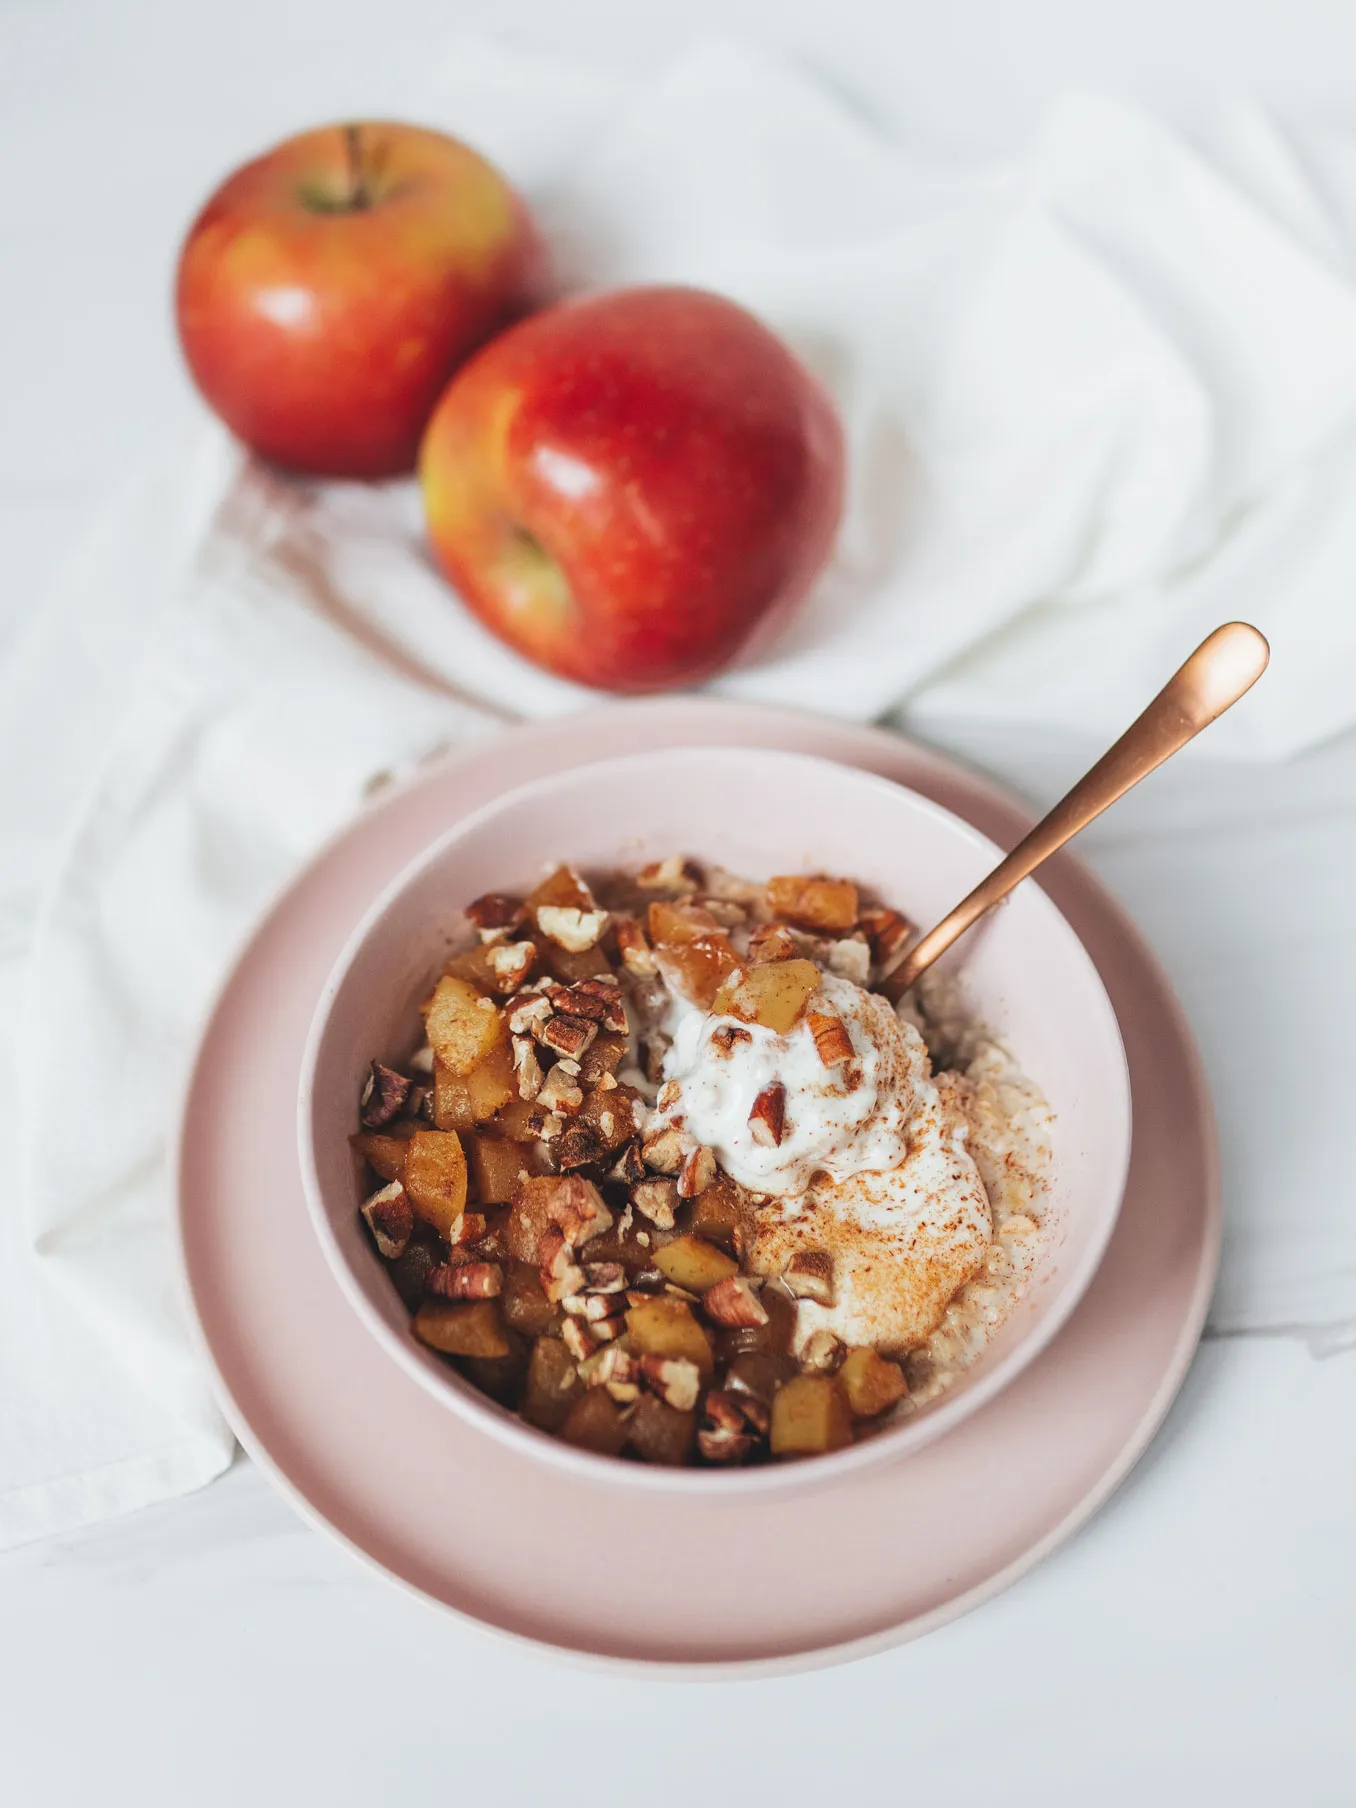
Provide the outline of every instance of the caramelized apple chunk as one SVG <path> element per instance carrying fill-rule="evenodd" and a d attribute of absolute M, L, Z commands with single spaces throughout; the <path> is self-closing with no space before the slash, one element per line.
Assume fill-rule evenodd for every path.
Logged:
<path fill-rule="evenodd" d="M 470 982 L 452 973 L 440 979 L 428 1004 L 425 1015 L 426 1033 L 435 1054 L 455 1076 L 466 1077 L 507 1036 L 502 1014 L 492 1000 L 483 996 Z"/>
<path fill-rule="evenodd" d="M 468 1184 L 467 1164 L 460 1140 L 455 1134 L 431 1130 L 417 1132 L 410 1141 L 403 1179 L 408 1198 L 415 1212 L 449 1241 L 454 1240 L 457 1225 L 465 1210 Z"/>
<path fill-rule="evenodd" d="M 637 1401 L 626 1429 L 631 1448 L 646 1462 L 676 1466 L 686 1462 L 694 1445 L 697 1416 L 695 1410 L 680 1410 L 670 1406 L 653 1394 L 645 1393 Z"/>
<path fill-rule="evenodd" d="M 633 1348 L 638 1354 L 688 1360 L 694 1363 L 702 1375 L 710 1374 L 714 1366 L 714 1354 L 708 1333 L 695 1317 L 687 1302 L 670 1295 L 658 1295 L 630 1308 L 626 1314 L 627 1331 Z"/>
<path fill-rule="evenodd" d="M 772 1402 L 771 1445 L 774 1456 L 793 1456 L 819 1454 L 844 1447 L 851 1442 L 851 1422 L 846 1399 L 833 1376 L 798 1375 L 785 1382 L 778 1390 Z"/>
<path fill-rule="evenodd" d="M 504 1329 L 496 1301 L 488 1299 L 465 1303 L 450 1303 L 434 1299 L 424 1301 L 414 1316 L 412 1327 L 415 1336 L 429 1347 L 447 1355 L 492 1359 L 509 1357 L 512 1347 Z"/>
<path fill-rule="evenodd" d="M 772 961 L 740 970 L 723 984 L 715 997 L 711 1007 L 716 1014 L 734 1016 L 745 1022 L 755 1023 L 778 1034 L 786 1034 L 800 1021 L 821 980 L 820 970 L 809 960 L 798 958 Z"/>
<path fill-rule="evenodd" d="M 899 1365 L 880 1356 L 877 1351 L 869 1347 L 856 1347 L 849 1351 L 837 1373 L 837 1382 L 843 1392 L 853 1417 L 862 1418 L 874 1417 L 899 1400 L 906 1391 L 905 1377 Z"/>
<path fill-rule="evenodd" d="M 569 1414 L 572 1405 L 583 1391 L 574 1360 L 558 1337 L 539 1335 L 533 1345 L 528 1367 L 522 1413 L 529 1422 L 544 1430 L 559 1431 Z"/>
<path fill-rule="evenodd" d="M 858 897 L 856 887 L 849 881 L 819 876 L 779 875 L 769 880 L 767 886 L 767 905 L 773 916 L 781 917 L 801 928 L 819 932 L 839 933 L 854 929 L 858 919 Z"/>
<path fill-rule="evenodd" d="M 738 1263 L 714 1245 L 694 1235 L 681 1235 L 655 1252 L 654 1263 L 666 1279 L 690 1292 L 701 1294 L 738 1271 Z"/>
<path fill-rule="evenodd" d="M 603 1388 L 586 1390 L 571 1406 L 561 1428 L 561 1436 L 572 1445 L 604 1455 L 619 1456 L 627 1441 L 628 1423 L 621 1410 Z"/>

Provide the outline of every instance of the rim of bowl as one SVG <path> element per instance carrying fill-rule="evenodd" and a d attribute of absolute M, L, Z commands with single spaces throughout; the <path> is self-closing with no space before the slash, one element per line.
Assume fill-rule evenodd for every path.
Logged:
<path fill-rule="evenodd" d="M 347 1299 L 369 1331 L 407 1375 L 451 1410 L 527 1458 L 551 1463 L 590 1483 L 694 1493 L 775 1492 L 819 1486 L 858 1469 L 906 1458 L 985 1406 L 1050 1346 L 1081 1300 L 1101 1262 L 1119 1216 L 1130 1162 L 1132 1107 L 1128 1068 L 1118 1021 L 1095 965 L 1072 925 L 1035 880 L 1029 878 L 1084 967 L 1115 1058 L 1121 1107 L 1098 1198 L 1107 1202 L 1099 1231 L 1075 1268 L 1064 1275 L 1060 1298 L 1033 1331 L 974 1383 L 861 1443 L 800 1461 L 726 1470 L 631 1462 L 574 1447 L 493 1402 L 451 1368 L 441 1372 L 422 1362 L 375 1308 L 334 1235 L 317 1170 L 312 1119 L 316 1068 L 334 1000 L 377 923 L 401 894 L 451 847 L 518 803 L 621 768 L 731 759 L 830 771 L 857 787 L 907 799 L 996 862 L 1005 851 L 954 812 L 897 781 L 819 756 L 766 748 L 711 746 L 660 749 L 611 757 L 528 780 L 484 804 L 439 835 L 385 885 L 350 933 L 326 980 L 311 1021 L 301 1065 L 298 1101 L 298 1153 L 309 1214 L 332 1272 Z"/>

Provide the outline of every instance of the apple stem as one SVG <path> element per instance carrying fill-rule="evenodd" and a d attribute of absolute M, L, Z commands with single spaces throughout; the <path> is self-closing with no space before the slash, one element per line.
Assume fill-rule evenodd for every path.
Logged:
<path fill-rule="evenodd" d="M 350 124 L 344 127 L 350 186 L 348 201 L 349 208 L 356 211 L 364 210 L 371 205 L 371 197 L 363 155 L 361 128 L 358 124 Z"/>

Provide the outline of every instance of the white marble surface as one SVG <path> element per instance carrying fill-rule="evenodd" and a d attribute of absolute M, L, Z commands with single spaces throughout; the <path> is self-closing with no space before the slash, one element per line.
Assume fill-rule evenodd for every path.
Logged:
<path fill-rule="evenodd" d="M 527 1657 L 457 1628 L 370 1578 L 299 1522 L 246 1462 L 203 1495 L 0 1559 L 0 1800 L 26 1808 L 102 1803 L 204 1808 L 239 1799 L 365 1804 L 448 1792 L 498 1803 L 593 1803 L 613 1789 L 648 1802 L 916 1798 L 959 1803 L 1349 1803 L 1356 1799 L 1356 1208 L 1345 1158 L 1356 1072 L 1348 1028 L 1356 1009 L 1348 898 L 1356 871 L 1356 741 L 1261 774 L 1201 760 L 1164 774 L 1093 834 L 1088 856 L 1141 921 L 1177 980 L 1201 1039 L 1225 1129 L 1227 1241 L 1209 1340 L 1164 1431 L 1125 1488 L 1085 1534 L 1001 1599 L 918 1645 L 839 1671 L 752 1685 L 689 1685 L 606 1679 Z M 1356 15 L 1324 0 L 1161 0 L 1092 8 L 1082 0 L 837 0 L 569 0 L 238 1 L 230 6 L 157 0 L 8 0 L 0 9 L 0 499 L 0 650 L 112 478 L 189 405 L 168 329 L 166 289 L 178 230 L 211 179 L 243 150 L 312 117 L 398 105 L 411 69 L 455 24 L 476 23 L 643 63 L 712 24 L 798 49 L 902 133 L 966 157 L 1014 143 L 1056 91 L 1081 80 L 1126 87 L 1184 109 L 1200 87 L 1234 81 L 1297 117 L 1343 118 L 1356 46 Z M 1083 747 L 969 732 L 964 750 L 1039 799 L 1078 769 Z"/>

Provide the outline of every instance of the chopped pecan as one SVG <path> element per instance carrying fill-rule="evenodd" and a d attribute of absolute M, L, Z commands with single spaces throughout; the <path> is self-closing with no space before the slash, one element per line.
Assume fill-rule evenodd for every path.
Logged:
<path fill-rule="evenodd" d="M 707 1290 L 702 1299 L 703 1308 L 709 1317 L 719 1324 L 735 1328 L 764 1326 L 769 1322 L 769 1316 L 748 1279 L 737 1274 L 726 1277 Z"/>
<path fill-rule="evenodd" d="M 709 1043 L 720 1055 L 729 1055 L 738 1044 L 752 1041 L 751 1031 L 735 1025 L 721 1025 L 712 1032 Z"/>
<path fill-rule="evenodd" d="M 629 1028 L 625 999 L 616 978 L 597 976 L 583 979 L 567 987 L 555 986 L 548 993 L 554 1008 L 559 1011 L 590 1019 L 611 1033 L 626 1034 Z"/>
<path fill-rule="evenodd" d="M 675 1125 L 663 1125 L 643 1138 L 641 1152 L 646 1166 L 654 1171 L 666 1174 L 677 1174 L 683 1166 L 684 1152 L 681 1133 Z"/>
<path fill-rule="evenodd" d="M 578 1111 L 583 1102 L 583 1089 L 578 1083 L 578 1064 L 568 1060 L 557 1061 L 547 1075 L 538 1096 L 538 1103 L 547 1110 L 572 1114 Z"/>
<path fill-rule="evenodd" d="M 514 1036 L 534 1034 L 538 1026 L 546 1021 L 552 1014 L 552 1008 L 548 999 L 540 992 L 533 990 L 519 993 L 507 1008 L 508 1027 Z"/>
<path fill-rule="evenodd" d="M 653 1391 L 669 1405 L 680 1411 L 687 1411 L 695 1407 L 700 1389 L 700 1372 L 696 1364 L 687 1358 L 670 1358 L 646 1353 L 640 1357 L 640 1367 L 643 1378 Z"/>
<path fill-rule="evenodd" d="M 465 909 L 465 914 L 484 939 L 502 936 L 519 927 L 526 921 L 526 911 L 522 900 L 502 894 L 488 893 L 472 901 Z"/>
<path fill-rule="evenodd" d="M 838 1016 L 809 1012 L 806 1018 L 819 1057 L 824 1066 L 831 1067 L 851 1058 L 854 1052 L 852 1043 L 845 1026 Z"/>
<path fill-rule="evenodd" d="M 831 1256 L 823 1250 L 799 1251 L 791 1257 L 782 1275 L 783 1284 L 794 1297 L 808 1299 L 823 1305 L 832 1305 L 834 1301 L 833 1266 Z"/>
<path fill-rule="evenodd" d="M 400 1181 L 393 1181 L 370 1196 L 361 1207 L 361 1212 L 370 1229 L 380 1255 L 387 1260 L 393 1260 L 402 1255 L 414 1230 L 414 1213 Z"/>
<path fill-rule="evenodd" d="M 692 893 L 696 892 L 702 884 L 702 873 L 694 862 L 676 854 L 662 861 L 648 863 L 636 874 L 636 882 L 642 889 Z"/>
<path fill-rule="evenodd" d="M 658 968 L 644 928 L 638 920 L 630 917 L 620 917 L 615 920 L 615 932 L 618 949 L 625 969 L 637 978 L 655 978 Z"/>
<path fill-rule="evenodd" d="M 542 1044 L 571 1060 L 577 1060 L 598 1035 L 598 1024 L 588 1018 L 561 1013 L 551 1016 L 537 1027 L 535 1033 Z"/>
<path fill-rule="evenodd" d="M 601 1160 L 605 1152 L 601 1137 L 591 1124 L 576 1120 L 566 1125 L 552 1152 L 562 1173 L 589 1166 Z"/>
<path fill-rule="evenodd" d="M 772 922 L 757 927 L 750 936 L 747 957 L 750 965 L 759 965 L 796 957 L 800 951 L 786 923 Z"/>
<path fill-rule="evenodd" d="M 697 1446 L 702 1458 L 713 1463 L 734 1463 L 742 1461 L 752 1448 L 753 1440 L 747 1433 L 734 1432 L 722 1427 L 714 1429 L 700 1429 L 697 1434 Z"/>
<path fill-rule="evenodd" d="M 872 955 L 878 967 L 886 970 L 896 964 L 917 932 L 916 926 L 896 911 L 882 907 L 873 907 L 861 911 L 860 925 L 869 938 Z"/>
<path fill-rule="evenodd" d="M 583 1290 L 584 1283 L 583 1271 L 573 1263 L 573 1250 L 558 1227 L 553 1226 L 542 1234 L 539 1244 L 541 1281 L 548 1300 L 557 1304 Z"/>
<path fill-rule="evenodd" d="M 593 1336 L 600 1342 L 607 1342 L 621 1337 L 626 1331 L 625 1313 L 620 1312 L 612 1316 L 592 1320 L 589 1327 Z"/>
<path fill-rule="evenodd" d="M 750 1111 L 749 1122 L 754 1142 L 765 1147 L 775 1147 L 781 1143 L 785 1129 L 785 1086 L 779 1082 L 774 1082 L 758 1094 Z"/>
<path fill-rule="evenodd" d="M 639 1141 L 631 1141 L 624 1147 L 609 1174 L 610 1178 L 631 1186 L 643 1180 L 646 1170 Z"/>
<path fill-rule="evenodd" d="M 584 1265 L 586 1285 L 590 1292 L 602 1295 L 614 1294 L 623 1291 L 626 1286 L 626 1268 L 619 1262 L 603 1262 Z"/>
<path fill-rule="evenodd" d="M 504 995 L 514 994 L 527 979 L 536 961 L 536 947 L 529 941 L 505 943 L 486 950 L 485 959 L 491 971 L 495 990 Z"/>
<path fill-rule="evenodd" d="M 477 1242 L 486 1235 L 487 1219 L 483 1213 L 472 1211 L 464 1211 L 454 1223 L 447 1240 L 452 1245 L 462 1245 Z"/>
<path fill-rule="evenodd" d="M 813 1372 L 830 1373 L 837 1369 L 845 1353 L 843 1344 L 828 1330 L 821 1328 L 812 1333 L 801 1351 L 802 1366 Z"/>
<path fill-rule="evenodd" d="M 532 1037 L 525 1035 L 514 1035 L 511 1039 L 513 1065 L 520 1098 L 529 1102 L 537 1098 L 544 1082 L 544 1075 Z"/>
<path fill-rule="evenodd" d="M 600 1320 L 614 1315 L 615 1302 L 608 1294 L 588 1292 L 568 1296 L 561 1303 L 567 1315 L 590 1321 Z"/>
<path fill-rule="evenodd" d="M 708 1393 L 703 1403 L 703 1415 L 709 1419 L 713 1427 L 740 1434 L 744 1431 L 746 1421 L 742 1406 L 744 1396 L 724 1391 L 714 1390 Z"/>
<path fill-rule="evenodd" d="M 599 1346 L 588 1329 L 577 1320 L 568 1317 L 563 1323 L 561 1329 L 562 1340 L 570 1354 L 576 1362 L 583 1363 L 593 1355 Z"/>
<path fill-rule="evenodd" d="M 495 1298 L 503 1291 L 503 1269 L 497 1262 L 473 1262 L 459 1264 L 447 1263 L 439 1265 L 430 1272 L 425 1281 L 426 1292 L 454 1300 L 471 1300 Z"/>
<path fill-rule="evenodd" d="M 608 913 L 599 909 L 585 910 L 570 906 L 540 905 L 536 911 L 538 925 L 542 933 L 568 952 L 581 953 L 597 945 L 608 923 Z"/>
<path fill-rule="evenodd" d="M 515 1261 L 545 1262 L 545 1251 L 555 1249 L 555 1235 L 572 1247 L 579 1247 L 612 1227 L 612 1216 L 593 1183 L 577 1175 L 533 1176 L 522 1181 L 515 1193 L 507 1218 L 507 1246 Z"/>
<path fill-rule="evenodd" d="M 678 1195 L 683 1198 L 694 1198 L 707 1189 L 716 1177 L 716 1158 L 710 1147 L 700 1146 L 685 1157 L 681 1167 L 677 1183 Z"/>
<path fill-rule="evenodd" d="M 614 1341 L 606 1344 L 586 1360 L 581 1367 L 580 1375 L 586 1386 L 607 1386 L 613 1384 L 634 1385 L 640 1378 L 640 1359 Z"/>
<path fill-rule="evenodd" d="M 643 1181 L 632 1188 L 631 1200 L 636 1210 L 659 1229 L 666 1230 L 673 1228 L 679 1196 L 676 1182 L 666 1178 Z"/>
<path fill-rule="evenodd" d="M 400 1114 L 405 1105 L 412 1084 L 411 1079 L 373 1060 L 360 1100 L 360 1121 L 366 1129 L 380 1129 Z"/>

